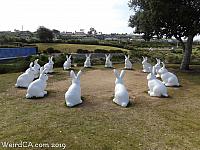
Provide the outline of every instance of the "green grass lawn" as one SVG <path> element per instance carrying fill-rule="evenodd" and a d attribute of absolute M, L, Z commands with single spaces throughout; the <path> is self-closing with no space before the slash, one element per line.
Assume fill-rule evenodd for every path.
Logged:
<path fill-rule="evenodd" d="M 63 52 L 67 52 L 70 53 L 78 51 L 76 50 L 78 49 L 82 49 L 86 50 L 93 51 L 96 49 L 112 50 L 123 50 L 127 51 L 126 49 L 113 47 L 109 46 L 92 45 L 78 44 L 65 44 L 49 43 L 39 43 L 35 45 L 39 46 L 38 47 L 39 51 L 41 51 L 41 52 L 51 47 L 57 50 L 59 50 Z"/>
<path fill-rule="evenodd" d="M 66 150 L 108 150 L 112 149 L 121 150 L 163 150 L 167 149 L 172 150 L 195 150 L 200 149 L 200 76 L 200 72 L 180 72 L 171 68 L 169 68 L 177 73 L 182 86 L 178 89 L 169 88 L 170 98 L 161 100 L 156 99 L 152 100 L 145 92 L 137 99 L 137 103 L 127 108 L 122 108 L 113 104 L 111 108 L 104 108 L 87 103 L 71 109 L 65 107 L 64 102 L 64 95 L 60 97 L 59 93 L 54 90 L 54 82 L 63 82 L 70 83 L 68 73 L 60 68 L 56 68 L 54 76 L 49 78 L 48 86 L 52 86 L 47 97 L 33 101 L 25 99 L 25 95 L 21 96 L 25 89 L 15 89 L 14 86 L 16 79 L 20 73 L 0 74 L 0 118 L 1 122 L 0 127 L 0 142 L 6 141 L 9 142 L 31 141 L 33 143 L 66 143 Z M 86 71 L 100 70 L 104 67 L 102 66 L 96 66 L 92 69 L 87 69 Z M 141 68 L 141 65 L 135 64 L 135 68 L 134 72 Z M 83 95 L 87 100 L 90 95 Z M 44 148 L 42 149 L 50 150 L 55 148 Z M 195 67 L 199 69 L 200 65 Z M 122 67 L 117 65 L 117 68 Z M 0 145 L 1 150 L 3 145 Z"/>

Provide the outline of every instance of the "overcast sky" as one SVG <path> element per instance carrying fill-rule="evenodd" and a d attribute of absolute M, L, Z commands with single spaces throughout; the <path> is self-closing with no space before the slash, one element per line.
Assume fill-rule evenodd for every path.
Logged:
<path fill-rule="evenodd" d="M 84 28 L 86 33 L 90 27 L 94 27 L 98 32 L 109 33 L 132 33 L 132 28 L 128 27 L 128 20 L 131 13 L 127 4 L 129 0 L 1 0 L 0 15 L 1 24 L 0 25 L 0 30 L 8 30 L 12 31 L 15 29 L 21 30 L 23 25 L 24 30 L 36 31 L 39 26 L 44 26 L 51 29 L 57 29 L 61 31 L 78 31 Z"/>

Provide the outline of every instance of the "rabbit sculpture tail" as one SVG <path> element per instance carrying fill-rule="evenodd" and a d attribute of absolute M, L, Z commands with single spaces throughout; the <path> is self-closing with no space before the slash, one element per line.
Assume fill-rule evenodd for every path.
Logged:
<path fill-rule="evenodd" d="M 63 67 L 64 70 L 69 70 L 71 67 L 71 54 L 68 58 L 67 54 L 66 57 L 67 60 L 64 62 Z"/>
<path fill-rule="evenodd" d="M 163 97 L 161 96 L 168 97 L 167 90 L 166 86 L 160 81 L 161 80 L 156 79 L 155 72 L 155 67 L 153 66 L 152 72 L 147 75 L 148 85 L 149 90 L 148 93 L 150 96 Z"/>
<path fill-rule="evenodd" d="M 178 79 L 176 75 L 170 72 L 167 72 L 169 71 L 165 68 L 165 64 L 162 62 L 163 65 L 161 69 L 160 68 L 158 72 L 161 76 L 161 78 L 163 82 L 166 86 L 173 86 L 171 87 L 176 86 L 180 86 Z"/>
<path fill-rule="evenodd" d="M 47 85 L 46 81 L 47 83 L 48 78 L 47 73 L 47 69 L 44 69 L 44 71 L 42 66 L 40 69 L 40 75 L 39 79 L 37 79 L 31 83 L 28 87 L 26 96 L 27 100 L 29 98 L 37 97 L 36 98 L 44 97 L 47 93 L 47 91 L 45 91 Z"/>
<path fill-rule="evenodd" d="M 81 69 L 77 74 L 76 76 L 73 70 L 71 70 L 70 75 L 70 76 L 72 79 L 72 83 L 69 88 L 67 92 L 65 94 L 65 100 L 66 104 L 68 107 L 72 107 L 74 106 L 82 103 L 81 96 L 80 78 L 80 76 L 82 72 Z"/>
<path fill-rule="evenodd" d="M 124 87 L 123 78 L 125 74 L 125 70 L 122 70 L 120 74 L 120 76 L 117 70 L 115 69 L 114 68 L 114 73 L 116 77 L 115 84 L 115 93 L 114 97 L 113 102 L 123 107 L 127 107 L 127 106 L 129 102 L 129 97 L 128 92 L 125 86 Z"/>
<path fill-rule="evenodd" d="M 149 58 L 141 56 L 143 57 L 142 66 L 143 64 L 143 72 L 148 73 L 150 73 L 152 69 L 152 66 L 149 62 L 148 64 L 147 60 Z"/>
<path fill-rule="evenodd" d="M 29 66 L 29 69 L 25 70 L 27 71 L 25 72 L 18 77 L 16 82 L 15 87 L 27 88 L 32 81 L 34 80 L 35 76 L 36 73 L 34 68 L 33 67 L 33 62 L 31 62 Z"/>
<path fill-rule="evenodd" d="M 132 64 L 129 59 L 130 59 L 130 58 L 129 54 L 127 57 L 125 54 L 125 69 L 132 69 Z"/>
<path fill-rule="evenodd" d="M 112 68 L 112 63 L 110 59 L 111 59 L 111 55 L 110 54 L 108 55 L 105 54 L 106 59 L 105 66 L 107 68 Z"/>
<path fill-rule="evenodd" d="M 53 61 L 53 56 L 52 56 L 48 58 L 49 62 L 44 65 L 44 69 L 47 69 L 48 74 L 49 73 L 53 73 L 54 72 L 53 69 L 54 62 Z"/>
<path fill-rule="evenodd" d="M 91 54 L 87 55 L 89 54 L 84 55 L 86 56 L 86 59 L 84 63 L 84 67 L 86 68 L 90 68 L 91 67 L 91 63 L 90 60 Z"/>

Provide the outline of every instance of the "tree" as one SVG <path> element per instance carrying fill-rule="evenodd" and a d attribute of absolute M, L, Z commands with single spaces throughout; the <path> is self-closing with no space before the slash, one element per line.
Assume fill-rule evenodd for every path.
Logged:
<path fill-rule="evenodd" d="M 183 57 L 180 68 L 182 70 L 189 70 L 190 59 L 192 51 L 193 38 L 200 33 L 200 1 L 198 0 L 142 0 L 129 0 L 129 7 L 135 11 L 134 15 L 130 16 L 129 21 L 129 26 L 135 28 L 135 33 L 143 33 L 146 38 L 151 38 L 156 35 L 158 38 L 165 37 L 169 38 L 174 37 L 181 43 L 183 50 Z M 185 43 L 183 39 L 187 39 Z"/>
<path fill-rule="evenodd" d="M 98 32 L 94 29 L 96 28 L 91 27 L 88 32 L 89 35 L 96 35 L 97 33 Z"/>
<path fill-rule="evenodd" d="M 49 29 L 42 26 L 41 26 L 37 29 L 37 33 L 39 37 L 39 39 L 43 42 L 51 42 L 53 38 L 53 32 Z"/>

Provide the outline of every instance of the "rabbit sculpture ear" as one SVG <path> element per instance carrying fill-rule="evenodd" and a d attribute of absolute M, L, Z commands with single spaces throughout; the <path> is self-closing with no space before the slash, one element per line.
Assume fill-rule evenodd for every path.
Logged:
<path fill-rule="evenodd" d="M 125 74 L 125 70 L 122 70 L 119 76 L 119 72 L 115 69 L 114 68 L 114 73 L 117 78 L 121 78 L 122 79 L 123 78 Z"/>
<path fill-rule="evenodd" d="M 71 55 L 70 54 L 69 59 L 71 59 Z"/>
<path fill-rule="evenodd" d="M 115 69 L 114 68 L 114 73 L 117 78 L 119 78 L 120 77 L 119 72 Z"/>
<path fill-rule="evenodd" d="M 39 59 L 36 59 L 34 62 L 34 64 L 38 64 Z"/>
<path fill-rule="evenodd" d="M 73 70 L 71 70 L 70 75 L 71 78 L 75 79 L 76 77 L 76 76 Z"/>
<path fill-rule="evenodd" d="M 128 60 L 130 57 L 130 55 L 128 55 Z"/>
<path fill-rule="evenodd" d="M 154 66 L 153 65 L 151 73 L 154 75 L 156 74 L 156 71 Z M 151 69 L 150 67 L 149 69 Z"/>
<path fill-rule="evenodd" d="M 66 55 L 66 59 L 68 59 L 68 55 Z"/>
<path fill-rule="evenodd" d="M 33 62 L 31 62 L 29 66 L 30 70 L 34 71 L 32 70 L 34 70 L 33 67 Z"/>
<path fill-rule="evenodd" d="M 82 75 L 82 70 L 80 70 L 77 74 L 77 79 L 80 79 L 81 73 Z"/>
<path fill-rule="evenodd" d="M 120 74 L 120 78 L 122 79 L 123 78 L 125 74 L 125 70 L 122 70 Z"/>
<path fill-rule="evenodd" d="M 164 62 L 162 62 L 163 68 L 165 68 L 165 66 Z"/>
<path fill-rule="evenodd" d="M 71 78 L 74 79 L 80 79 L 80 76 L 82 73 L 81 69 L 77 74 L 78 75 L 75 74 L 73 70 L 71 70 L 70 75 Z"/>
<path fill-rule="evenodd" d="M 128 58 L 125 54 L 125 59 L 127 59 Z"/>
<path fill-rule="evenodd" d="M 40 69 L 40 73 L 41 75 L 44 69 L 44 67 L 41 67 Z"/>
<path fill-rule="evenodd" d="M 143 60 L 145 60 L 145 58 L 146 57 L 142 56 Z"/>
<path fill-rule="evenodd" d="M 42 74 L 47 74 L 48 70 L 48 69 L 45 68 L 42 72 Z"/>
<path fill-rule="evenodd" d="M 106 59 L 108 56 L 106 53 L 105 55 Z"/>
<path fill-rule="evenodd" d="M 33 63 L 32 61 L 29 65 L 29 68 L 32 68 L 33 67 Z"/>
<path fill-rule="evenodd" d="M 53 56 L 51 56 L 50 60 L 53 61 Z"/>

